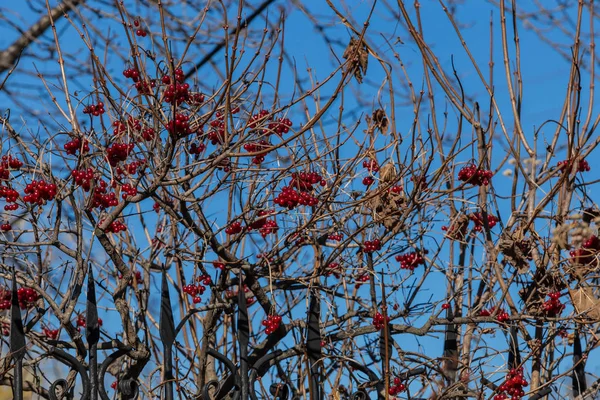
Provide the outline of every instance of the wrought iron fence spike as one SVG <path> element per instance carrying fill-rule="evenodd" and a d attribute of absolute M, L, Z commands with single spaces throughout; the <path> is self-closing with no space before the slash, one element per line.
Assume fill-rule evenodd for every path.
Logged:
<path fill-rule="evenodd" d="M 15 270 L 13 268 L 12 275 L 11 311 L 10 312 L 11 323 L 10 332 L 10 350 L 12 357 L 15 361 L 14 372 L 13 395 L 15 400 L 23 400 L 23 378 L 22 361 L 25 354 L 25 348 L 26 344 L 22 318 L 18 298 L 18 294 Z"/>

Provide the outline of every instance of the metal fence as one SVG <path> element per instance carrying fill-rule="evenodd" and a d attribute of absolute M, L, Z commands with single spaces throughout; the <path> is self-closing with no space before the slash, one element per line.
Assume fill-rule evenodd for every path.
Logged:
<path fill-rule="evenodd" d="M 55 359 L 68 367 L 80 377 L 81 386 L 78 390 L 64 378 L 54 381 L 43 395 L 51 400 L 68 399 L 97 400 L 110 400 L 104 385 L 107 368 L 132 350 L 120 343 L 116 350 L 100 362 L 98 358 L 98 350 L 115 349 L 114 342 L 100 343 L 100 335 L 94 278 L 91 265 L 88 274 L 85 335 L 87 343 L 87 362 L 83 363 L 67 352 L 56 347 L 51 347 L 43 357 Z M 257 378 L 270 368 L 277 365 L 277 359 L 283 355 L 283 351 L 276 350 L 251 363 L 249 340 L 250 334 L 248 313 L 244 293 L 241 289 L 238 294 L 237 321 L 239 364 L 235 364 L 226 356 L 213 349 L 208 349 L 208 354 L 223 364 L 228 371 L 227 377 L 220 382 L 210 381 L 195 398 L 205 400 L 213 399 L 256 400 L 261 396 L 255 389 Z M 176 326 L 172 310 L 166 272 L 162 276 L 159 329 L 164 355 L 162 368 L 163 378 L 161 399 L 168 400 L 175 399 L 173 365 L 173 348 L 177 335 L 196 310 L 188 313 Z M 322 391 L 323 373 L 321 363 L 320 302 L 314 296 L 310 301 L 307 319 L 307 328 L 305 350 L 310 365 L 309 400 L 321 400 L 327 397 Z M 10 348 L 11 356 L 14 362 L 13 392 L 15 400 L 24 400 L 23 361 L 27 346 L 18 298 L 16 280 L 13 271 L 11 309 Z M 362 385 L 362 389 L 346 396 L 352 400 L 365 400 L 370 398 L 366 388 L 370 388 L 378 399 L 385 399 L 385 382 L 368 367 L 353 362 L 351 367 L 362 372 L 370 379 Z M 299 390 L 293 386 L 290 378 L 272 384 L 269 388 L 271 398 L 277 400 L 300 399 Z M 138 377 L 126 373 L 118 379 L 118 392 L 121 399 L 135 399 L 140 397 Z M 578 382 L 577 393 L 585 392 L 585 382 L 581 356 L 581 345 L 577 336 L 575 343 L 575 349 L 573 383 Z M 516 335 L 517 331 L 513 328 L 510 335 L 509 348 L 509 365 L 519 365 L 520 361 Z M 456 326 L 447 325 L 444 355 L 451 353 L 456 342 Z M 417 368 L 401 374 L 404 380 L 412 376 L 427 374 L 425 368 Z M 537 400 L 551 393 L 551 388 L 545 388 L 531 396 L 528 400 Z M 380 352 L 386 352 L 384 343 L 390 343 L 383 337 L 387 335 L 384 328 L 380 338 Z M 482 378 L 482 384 L 495 391 L 497 386 Z M 453 398 L 471 397 L 466 392 Z"/>

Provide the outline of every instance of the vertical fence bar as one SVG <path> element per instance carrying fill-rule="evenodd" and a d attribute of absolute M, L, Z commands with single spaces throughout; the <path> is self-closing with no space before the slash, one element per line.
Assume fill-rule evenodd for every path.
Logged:
<path fill-rule="evenodd" d="M 241 400 L 247 400 L 249 391 L 254 389 L 249 387 L 249 376 L 248 357 L 249 335 L 249 322 L 246 299 L 244 290 L 240 289 L 243 287 L 243 276 L 240 270 L 239 280 L 238 301 L 238 316 L 237 320 L 238 324 L 238 339 L 240 350 L 240 362 L 241 388 Z"/>
<path fill-rule="evenodd" d="M 99 326 L 97 306 L 96 301 L 95 284 L 92 267 L 90 262 L 88 270 L 88 285 L 87 292 L 86 315 L 86 334 L 89 351 L 89 366 L 90 388 L 91 389 L 90 396 L 90 400 L 98 400 L 98 390 L 99 382 L 98 369 L 97 346 L 99 339 Z"/>
<path fill-rule="evenodd" d="M 165 388 L 165 400 L 174 400 L 173 379 L 174 381 L 173 372 L 172 349 L 175 339 L 175 328 L 168 286 L 166 271 L 163 271 L 162 275 L 161 296 L 161 301 L 159 327 L 161 341 L 163 342 L 164 353 L 163 368 L 163 377 Z"/>
<path fill-rule="evenodd" d="M 11 317 L 10 340 L 10 350 L 12 357 L 15 361 L 14 372 L 13 393 L 13 400 L 23 400 L 23 378 L 22 361 L 25 354 L 25 338 L 23 325 L 18 298 L 17 286 L 15 270 L 13 268 L 12 276 Z"/>
<path fill-rule="evenodd" d="M 574 332 L 573 355 L 573 361 L 574 367 L 572 377 L 573 396 L 577 397 L 587 390 L 587 385 L 585 373 L 585 360 L 583 360 L 583 352 L 578 328 L 575 328 Z"/>
<path fill-rule="evenodd" d="M 312 294 L 309 305 L 307 327 L 308 327 L 307 338 L 307 350 L 310 367 L 310 375 L 312 390 L 310 396 L 311 400 L 320 400 L 322 396 L 320 392 L 320 366 L 319 364 L 322 357 L 321 344 L 320 321 L 320 302 L 316 294 Z"/>

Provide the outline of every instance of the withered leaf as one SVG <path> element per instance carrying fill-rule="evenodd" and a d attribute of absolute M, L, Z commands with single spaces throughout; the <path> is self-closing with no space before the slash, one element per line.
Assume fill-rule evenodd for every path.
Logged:
<path fill-rule="evenodd" d="M 386 135 L 388 131 L 389 127 L 389 122 L 385 112 L 381 109 L 378 109 L 373 112 L 372 119 L 373 122 L 375 127 L 384 135 Z"/>
<path fill-rule="evenodd" d="M 569 294 L 570 296 L 576 311 L 580 314 L 585 313 L 586 316 L 595 320 L 600 320 L 600 300 L 595 296 L 591 287 L 580 287 L 576 289 L 569 289 Z"/>
<path fill-rule="evenodd" d="M 382 182 L 387 183 L 395 182 L 397 176 L 397 172 L 395 167 L 393 163 L 389 162 L 388 162 L 380 168 L 380 178 Z"/>
<path fill-rule="evenodd" d="M 359 83 L 363 83 L 363 77 L 366 73 L 368 64 L 368 49 L 365 42 L 356 38 L 351 38 L 349 43 L 343 54 L 344 59 L 348 60 L 347 70 L 353 72 L 355 78 Z"/>

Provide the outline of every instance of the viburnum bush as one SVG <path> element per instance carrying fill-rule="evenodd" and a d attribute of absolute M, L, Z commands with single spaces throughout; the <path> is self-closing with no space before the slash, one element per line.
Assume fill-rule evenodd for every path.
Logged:
<path fill-rule="evenodd" d="M 108 392 L 121 396 L 120 381 L 138 380 L 141 398 L 163 398 L 171 382 L 180 398 L 203 398 L 205 389 L 218 399 L 235 387 L 233 376 L 209 348 L 241 367 L 244 322 L 237 317 L 248 308 L 248 360 L 267 362 L 252 372 L 259 378 L 251 389 L 265 398 L 283 398 L 283 391 L 299 398 L 472 398 L 518 399 L 538 393 L 560 399 L 564 376 L 572 376 L 571 393 L 592 396 L 600 385 L 588 385 L 596 365 L 585 365 L 597 353 L 600 294 L 597 287 L 600 211 L 595 197 L 598 112 L 594 106 L 593 77 L 586 69 L 595 64 L 593 30 L 585 34 L 581 17 L 564 29 L 575 29 L 572 45 L 556 113 L 538 120 L 527 113 L 521 46 L 536 46 L 518 37 L 523 16 L 500 1 L 486 52 L 470 46 L 465 27 L 447 5 L 372 2 L 373 11 L 323 1 L 321 12 L 311 12 L 314 3 L 272 1 L 193 4 L 120 2 L 51 10 L 46 30 L 36 46 L 48 46 L 44 55 L 23 52 L 23 59 L 4 67 L 11 53 L 0 53 L 1 84 L 13 106 L 0 117 L 0 157 L 1 334 L 9 335 L 13 271 L 28 344 L 25 360 L 39 374 L 26 387 L 43 396 L 51 384 L 42 372 L 52 361 L 47 356 L 57 347 L 84 361 L 87 356 L 84 288 L 93 270 L 100 312 L 102 351 L 127 349 L 122 361 L 108 370 L 114 377 Z M 165 352 L 160 329 L 162 276 L 166 278 L 176 325 L 185 320 L 174 344 L 174 377 L 164 377 Z M 302 16 L 326 52 L 302 67 L 297 31 L 289 27 L 295 14 Z M 439 14 L 445 37 L 461 55 L 449 55 L 430 42 L 425 8 Z M 46 111 L 35 113 L 22 102 L 29 84 L 38 86 Z M 49 72 L 28 70 L 32 57 L 47 64 Z M 580 2 L 578 11 L 594 20 L 597 15 Z M 0 384 L 11 385 L 12 377 L 4 370 Z M 10 90 L 25 81 L 22 96 Z M 80 391 L 73 374 L 66 384 Z M 394 27 L 384 22 L 393 9 Z M 68 41 L 59 27 L 75 34 Z"/>

